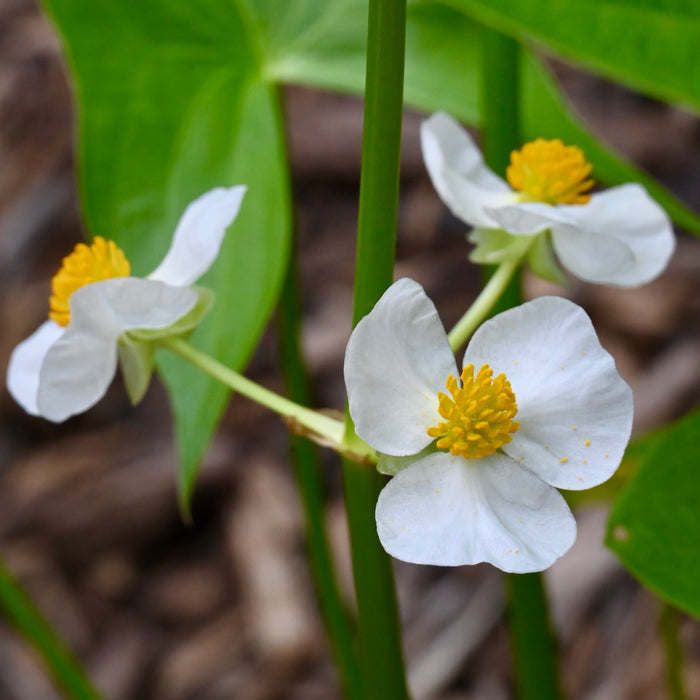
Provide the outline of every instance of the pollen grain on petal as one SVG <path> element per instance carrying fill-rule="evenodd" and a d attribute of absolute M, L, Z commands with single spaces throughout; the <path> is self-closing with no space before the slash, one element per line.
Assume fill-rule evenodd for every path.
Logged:
<path fill-rule="evenodd" d="M 590 198 L 588 192 L 595 183 L 589 176 L 592 170 L 592 165 L 586 161 L 583 151 L 578 146 L 565 146 L 560 139 L 548 140 L 540 138 L 525 144 L 522 148 L 511 153 L 511 161 L 506 173 L 508 181 L 515 190 L 522 192 L 524 201 L 538 201 L 553 205 L 558 204 L 586 204 Z"/>
<path fill-rule="evenodd" d="M 107 241 L 98 235 L 90 246 L 84 243 L 77 244 L 72 253 L 64 258 L 61 267 L 52 279 L 52 294 L 49 301 L 50 310 L 49 318 L 62 326 L 67 326 L 70 321 L 70 297 L 78 289 L 90 283 L 112 278 L 130 276 L 130 265 L 123 252 L 113 241 Z"/>
<path fill-rule="evenodd" d="M 474 365 L 464 366 L 460 379 L 462 384 L 450 374 L 445 385 L 451 395 L 440 392 L 438 396 L 438 411 L 444 420 L 426 430 L 429 436 L 437 438 L 437 449 L 445 449 L 455 456 L 460 455 L 467 459 L 482 457 L 493 453 L 512 439 L 511 434 L 518 430 L 520 424 L 512 419 L 518 411 L 515 396 L 504 373 L 493 378 L 493 370 L 485 363 L 474 377 Z"/>

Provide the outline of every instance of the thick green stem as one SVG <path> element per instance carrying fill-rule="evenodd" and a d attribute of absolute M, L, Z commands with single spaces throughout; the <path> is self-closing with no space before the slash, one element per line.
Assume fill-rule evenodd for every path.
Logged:
<path fill-rule="evenodd" d="M 541 574 L 508 574 L 509 608 L 508 620 L 514 665 L 515 679 L 519 700 L 557 700 L 560 696 L 554 643 L 549 624 L 546 598 Z M 487 164 L 498 174 L 503 175 L 509 162 L 511 151 L 520 146 L 519 46 L 517 42 L 486 27 L 482 27 L 482 56 L 481 89 L 483 123 L 484 153 Z M 514 275 L 494 312 L 514 306 L 521 302 L 519 275 Z"/>
<path fill-rule="evenodd" d="M 528 574 L 507 574 L 508 604 L 507 619 L 513 660 L 514 682 L 519 700 L 558 700 L 560 695 L 555 663 L 556 655 L 555 642 L 548 623 L 548 614 L 546 597 L 541 574 L 537 573 Z"/>
<path fill-rule="evenodd" d="M 519 76 L 519 46 L 516 41 L 483 25 L 481 29 L 482 45 L 482 63 L 480 92 L 482 121 L 482 142 L 484 157 L 490 168 L 503 178 L 510 160 L 510 153 L 521 146 Z M 494 314 L 517 305 L 522 302 L 520 272 L 513 275 L 509 286 L 504 289 L 500 299 L 491 311 Z M 492 268 L 487 268 L 486 279 L 494 273 Z"/>
<path fill-rule="evenodd" d="M 491 169 L 503 178 L 510 160 L 511 151 L 520 147 L 520 135 L 519 54 L 520 48 L 516 41 L 483 25 L 480 29 L 482 40 L 482 68 L 480 94 L 482 121 L 482 146 L 485 159 Z"/>
<path fill-rule="evenodd" d="M 398 204 L 400 139 L 402 114 L 406 0 L 369 0 L 367 63 L 362 161 L 359 208 L 354 307 L 354 326 L 369 312 L 393 279 Z"/>
<path fill-rule="evenodd" d="M 0 610 L 4 616 L 42 657 L 50 673 L 67 698 L 71 700 L 101 700 L 102 696 L 94 687 L 86 672 L 79 662 L 67 649 L 29 597 L 6 569 L 4 564 L 0 559 Z"/>
<path fill-rule="evenodd" d="M 341 598 L 331 558 L 324 518 L 325 504 L 322 469 L 316 445 L 303 438 L 291 435 L 291 458 L 297 487 L 303 506 L 309 562 L 319 605 L 345 694 L 351 700 L 363 700 L 362 680 L 353 642 L 354 631 L 346 609 Z M 280 358 L 288 393 L 295 402 L 306 405 L 311 404 L 311 389 L 299 342 L 299 333 L 301 318 L 301 306 L 296 261 L 292 254 L 281 298 L 278 319 Z"/>
<path fill-rule="evenodd" d="M 364 126 L 354 305 L 354 324 L 367 314 L 392 281 L 395 249 L 399 178 L 399 160 L 403 94 L 406 0 L 369 0 Z M 358 626 L 365 695 L 366 700 L 405 700 L 408 696 L 405 679 L 399 619 L 391 560 L 382 548 L 377 535 L 374 514 L 377 498 L 385 480 L 374 469 L 344 460 L 343 465 L 344 484 L 358 609 Z M 352 423 L 348 418 L 346 443 L 351 443 L 354 435 Z"/>
<path fill-rule="evenodd" d="M 668 604 L 664 603 L 661 612 L 659 623 L 659 629 L 664 643 L 666 667 L 666 680 L 669 700 L 689 700 L 683 681 L 683 653 L 679 637 L 681 616 L 678 610 Z"/>
<path fill-rule="evenodd" d="M 354 578 L 358 609 L 358 627 L 365 700 L 408 700 L 401 642 L 401 633 L 391 560 L 378 541 L 374 512 L 378 495 L 386 480 L 372 467 L 361 466 L 347 459 L 343 459 L 344 490 L 350 536 Z"/>

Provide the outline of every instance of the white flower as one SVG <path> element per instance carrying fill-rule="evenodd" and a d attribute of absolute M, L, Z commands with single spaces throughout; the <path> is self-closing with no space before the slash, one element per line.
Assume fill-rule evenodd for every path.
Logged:
<path fill-rule="evenodd" d="M 130 277 L 130 266 L 122 251 L 113 243 L 97 237 L 91 246 L 79 244 L 53 279 L 49 319 L 13 350 L 7 373 L 7 385 L 11 394 L 28 413 L 60 422 L 91 407 L 103 396 L 112 380 L 119 360 L 130 397 L 135 404 L 145 393 L 153 366 L 154 341 L 159 337 L 187 332 L 196 325 L 214 300 L 210 291 L 190 286 L 205 273 L 216 259 L 226 230 L 237 216 L 246 188 L 237 186 L 230 188 L 216 188 L 199 197 L 188 206 L 178 224 L 169 250 L 160 265 L 146 279 Z"/>
<path fill-rule="evenodd" d="M 587 489 L 608 479 L 619 465 L 631 432 L 633 392 L 617 372 L 612 357 L 601 347 L 589 318 L 581 308 L 564 298 L 542 297 L 505 312 L 484 323 L 473 336 L 464 355 L 463 389 L 458 386 L 456 363 L 434 305 L 417 282 L 403 278 L 391 286 L 369 314 L 357 325 L 348 343 L 344 369 L 350 410 L 358 435 L 384 456 L 384 472 L 397 473 L 380 494 L 376 511 L 378 534 L 385 549 L 398 559 L 421 564 L 458 565 L 487 561 L 509 573 L 544 570 L 569 549 L 575 539 L 576 523 L 557 488 Z M 452 391 L 443 393 L 449 375 Z M 473 367 L 478 375 L 471 381 Z"/>
<path fill-rule="evenodd" d="M 577 277 L 590 282 L 627 287 L 640 285 L 657 277 L 665 268 L 675 248 L 675 240 L 670 222 L 664 211 L 639 184 L 627 184 L 590 196 L 586 193 L 594 183 L 588 178 L 591 168 L 577 147 L 566 147 L 559 141 L 534 141 L 513 153 L 507 177 L 517 192 L 488 168 L 469 134 L 445 113 L 437 112 L 421 125 L 421 138 L 424 160 L 436 191 L 454 215 L 475 228 L 471 240 L 478 244 L 472 258 L 475 262 L 501 262 L 509 256 L 519 255 L 528 244 L 524 238 L 544 233 L 530 251 L 529 261 L 537 273 L 549 278 L 557 278 L 551 247 L 564 265 Z"/>

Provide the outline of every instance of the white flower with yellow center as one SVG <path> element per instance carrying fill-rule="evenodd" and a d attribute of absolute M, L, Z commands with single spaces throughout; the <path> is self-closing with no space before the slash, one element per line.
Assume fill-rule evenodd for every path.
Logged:
<path fill-rule="evenodd" d="M 434 305 L 417 282 L 403 278 L 391 286 L 369 314 L 355 328 L 348 343 L 344 370 L 350 410 L 358 435 L 380 453 L 380 471 L 395 474 L 379 496 L 376 511 L 378 534 L 385 549 L 398 559 L 421 564 L 458 565 L 488 562 L 510 573 L 544 570 L 569 549 L 575 538 L 576 524 L 561 494 L 553 487 L 578 490 L 592 487 L 608 479 L 619 465 L 630 435 L 633 409 L 631 389 L 616 371 L 613 359 L 601 346 L 589 318 L 581 308 L 564 298 L 542 297 L 505 312 L 484 323 L 471 338 L 460 374 Z"/>
<path fill-rule="evenodd" d="M 152 372 L 155 343 L 159 337 L 184 333 L 191 331 L 211 305 L 213 298 L 211 291 L 191 286 L 211 267 L 218 254 L 226 230 L 237 216 L 246 188 L 238 186 L 230 188 L 216 188 L 199 197 L 188 206 L 178 224 L 169 250 L 160 265 L 146 279 L 130 277 L 130 263 L 115 243 L 96 236 L 92 245 L 78 244 L 52 280 L 49 320 L 13 350 L 7 373 L 7 385 L 11 394 L 28 413 L 60 422 L 93 406 L 105 393 L 120 362 L 130 399 L 135 403 L 144 396 Z"/>
<path fill-rule="evenodd" d="M 507 183 L 488 168 L 470 135 L 445 113 L 438 112 L 422 123 L 421 131 L 422 152 L 431 180 L 441 198 L 454 215 L 475 228 L 469 239 L 478 245 L 470 257 L 478 263 L 498 263 L 528 253 L 528 260 L 536 273 L 556 281 L 562 280 L 551 253 L 552 246 L 561 262 L 576 276 L 586 281 L 625 287 L 639 286 L 657 277 L 666 267 L 675 247 L 675 240 L 668 216 L 640 184 L 626 184 L 598 194 L 588 194 L 594 183 L 590 176 L 592 167 L 577 146 L 563 146 L 562 141 L 538 139 L 511 153 L 511 163 L 507 170 Z"/>

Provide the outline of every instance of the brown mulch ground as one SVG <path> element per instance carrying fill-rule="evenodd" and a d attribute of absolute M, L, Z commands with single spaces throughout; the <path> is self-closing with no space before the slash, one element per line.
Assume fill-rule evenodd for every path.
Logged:
<path fill-rule="evenodd" d="M 0 397 L 0 553 L 112 700 L 331 700 L 340 696 L 312 593 L 304 555 L 300 512 L 289 471 L 285 428 L 263 410 L 235 396 L 205 462 L 194 505 L 195 525 L 184 528 L 177 516 L 174 482 L 175 457 L 165 395 L 155 382 L 144 403 L 132 410 L 118 381 L 103 401 L 88 413 L 60 426 L 27 417 L 3 390 Z M 45 317 L 49 280 L 60 260 L 82 236 L 74 183 L 70 95 L 56 37 L 30 0 L 4 0 L 0 8 L 0 324 L 0 366 L 6 367 L 11 349 Z M 306 311 L 304 342 L 321 406 L 343 407 L 342 354 L 349 333 L 362 108 L 357 100 L 294 88 L 286 94 Z M 590 700 L 658 700 L 665 697 L 663 652 L 656 631 L 660 603 L 625 572 L 614 556 L 601 545 L 606 508 L 591 505 L 577 514 L 581 533 L 573 550 L 546 574 L 561 645 L 565 687 L 571 698 Z M 500 573 L 487 565 L 449 570 L 396 564 L 410 682 L 416 700 L 505 700 L 512 697 Z M 604 343 L 635 390 L 637 430 L 645 430 L 697 405 L 700 385 L 700 244 L 682 234 L 670 271 L 640 290 L 624 291 L 573 282 L 567 294 L 590 311 Z M 600 133 L 700 211 L 700 127 L 697 119 L 560 65 L 556 70 L 578 109 Z M 463 226 L 448 216 L 431 187 L 420 159 L 417 115 L 406 114 L 397 276 L 412 275 L 425 285 L 449 327 L 477 290 L 477 272 L 467 265 Z M 31 652 L 6 625 L 0 623 L 0 700 L 49 700 L 57 697 Z M 352 587 L 337 461 L 326 454 L 330 526 L 348 599 Z M 682 628 L 690 696 L 700 699 L 700 625 L 686 618 Z M 258 381 L 278 388 L 274 330 L 270 328 L 247 373 Z M 528 278 L 528 293 L 548 292 L 550 286 Z"/>

